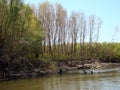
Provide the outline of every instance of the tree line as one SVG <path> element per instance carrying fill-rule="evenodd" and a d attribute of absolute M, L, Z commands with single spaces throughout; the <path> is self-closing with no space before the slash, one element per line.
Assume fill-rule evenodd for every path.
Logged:
<path fill-rule="evenodd" d="M 52 4 L 48 2 L 45 2 L 41 4 L 40 3 L 39 8 L 35 9 L 34 7 L 35 14 L 37 18 L 41 23 L 44 29 L 43 31 L 44 33 L 44 39 L 42 42 L 43 46 L 43 50 L 42 50 L 44 54 L 43 53 L 42 58 L 49 59 L 83 59 L 85 56 L 91 58 L 93 57 L 92 53 L 93 49 L 93 44 L 97 44 L 99 37 L 99 32 L 101 27 L 102 21 L 101 19 L 96 17 L 95 15 L 90 15 L 88 18 L 84 13 L 78 12 L 72 12 L 71 15 L 68 16 L 67 12 L 60 4 L 56 3 L 57 4 Z M 85 44 L 88 44 L 88 47 L 85 47 Z M 85 49 L 87 49 L 88 48 L 87 52 Z"/>

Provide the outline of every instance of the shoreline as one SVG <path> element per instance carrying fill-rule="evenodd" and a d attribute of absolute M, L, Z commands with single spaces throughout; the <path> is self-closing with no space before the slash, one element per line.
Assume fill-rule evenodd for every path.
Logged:
<path fill-rule="evenodd" d="M 73 72 L 77 70 L 79 70 L 82 72 L 79 74 L 89 74 L 83 71 L 86 70 L 92 70 L 90 67 L 93 65 L 91 64 L 85 64 L 84 67 L 84 69 L 82 65 L 79 65 L 81 64 L 74 66 L 76 65 L 70 66 L 72 64 L 68 63 L 68 65 L 66 65 L 64 64 L 60 66 L 59 64 L 58 67 L 54 69 L 46 69 L 40 70 L 42 69 L 36 69 L 32 72 L 24 72 L 11 74 L 5 77 L 0 77 L 0 81 L 12 80 L 16 79 L 29 78 L 38 77 L 54 74 L 60 74 L 67 73 L 70 74 L 68 73 Z M 97 66 L 94 67 L 95 69 L 106 68 L 119 67 L 120 65 L 120 63 L 100 63 L 96 62 L 95 65 Z M 95 74 L 93 73 L 95 72 L 91 73 L 91 74 Z M 90 72 L 89 73 L 90 75 Z"/>

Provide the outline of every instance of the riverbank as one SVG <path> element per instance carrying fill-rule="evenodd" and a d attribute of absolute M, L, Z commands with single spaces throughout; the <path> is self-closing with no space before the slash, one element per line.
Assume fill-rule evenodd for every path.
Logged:
<path fill-rule="evenodd" d="M 120 65 L 120 63 L 101 63 L 102 67 L 100 68 L 106 68 L 119 67 Z"/>
<path fill-rule="evenodd" d="M 8 80 L 22 78 L 35 77 L 39 77 L 52 74 L 62 74 L 67 73 L 69 74 L 71 72 L 75 72 L 73 71 L 80 70 L 81 72 L 81 74 L 85 74 L 89 73 L 93 74 L 94 72 L 91 71 L 94 69 L 102 68 L 106 68 L 119 67 L 120 65 L 120 63 L 102 63 L 98 61 L 91 63 L 87 61 L 86 61 L 83 65 L 81 61 L 57 61 L 59 62 L 55 62 L 51 63 L 51 67 L 47 68 L 49 67 L 44 68 L 46 67 L 42 68 L 36 68 L 31 71 L 32 70 L 27 70 L 27 69 L 23 71 L 16 72 L 12 71 L 8 71 L 11 72 L 5 75 L 6 76 L 2 76 L 1 75 L 0 80 Z M 89 72 L 85 71 L 88 70 L 89 70 Z"/>

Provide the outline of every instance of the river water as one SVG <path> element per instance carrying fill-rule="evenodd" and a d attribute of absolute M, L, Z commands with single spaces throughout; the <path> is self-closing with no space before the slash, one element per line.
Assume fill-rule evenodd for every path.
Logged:
<path fill-rule="evenodd" d="M 69 74 L 57 75 L 43 76 L 45 77 L 36 78 L 22 79 L 18 80 L 4 81 L 0 82 L 0 90 L 120 90 L 120 68 L 111 68 L 113 69 L 108 69 L 94 70 L 95 73 L 93 74 L 82 74 L 76 73 L 78 74 L 73 73 Z"/>

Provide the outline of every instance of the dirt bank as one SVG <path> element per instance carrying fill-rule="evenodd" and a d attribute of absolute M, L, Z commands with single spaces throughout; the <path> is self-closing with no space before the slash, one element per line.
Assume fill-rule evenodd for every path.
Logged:
<path fill-rule="evenodd" d="M 71 71 L 73 72 L 77 70 L 81 71 L 81 73 L 85 74 L 89 73 L 85 71 L 85 70 L 89 70 L 91 72 L 88 72 L 92 74 L 93 74 L 92 69 L 95 68 L 95 69 L 100 68 L 104 68 L 119 67 L 120 65 L 120 63 L 102 63 L 97 61 L 95 62 L 91 62 L 85 61 L 87 62 L 83 64 L 81 61 L 57 61 L 59 62 L 54 62 L 54 68 L 36 68 L 32 71 L 26 70 L 17 72 L 9 71 L 11 72 L 5 75 L 6 76 L 2 76 L 1 75 L 0 80 L 7 80 L 11 79 L 9 80 L 13 79 L 22 78 L 34 77 L 38 77 L 51 74 L 57 74 L 70 73 Z"/>

